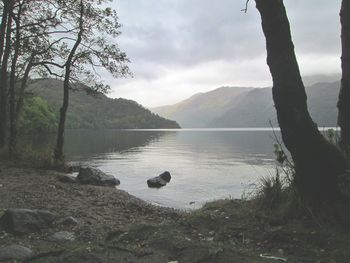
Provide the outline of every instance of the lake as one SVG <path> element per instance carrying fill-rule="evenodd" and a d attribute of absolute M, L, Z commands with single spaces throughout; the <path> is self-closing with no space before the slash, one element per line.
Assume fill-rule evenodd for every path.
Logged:
<path fill-rule="evenodd" d="M 194 129 L 172 130 L 104 130 L 100 131 L 70 130 L 66 131 L 65 151 L 67 160 L 80 162 L 98 168 L 107 173 L 115 175 L 121 182 L 119 188 L 151 203 L 175 208 L 186 209 L 198 208 L 208 201 L 223 198 L 241 198 L 243 194 L 248 192 L 255 188 L 261 177 L 273 174 L 275 164 L 273 151 L 274 135 L 271 129 Z M 168 170 L 172 176 L 171 182 L 166 186 L 160 189 L 154 189 L 148 188 L 146 180 L 157 175 Z M 40 137 L 32 139 L 33 145 L 37 148 L 45 147 L 54 141 L 54 136 Z M 276 131 L 278 137 L 280 132 Z"/>

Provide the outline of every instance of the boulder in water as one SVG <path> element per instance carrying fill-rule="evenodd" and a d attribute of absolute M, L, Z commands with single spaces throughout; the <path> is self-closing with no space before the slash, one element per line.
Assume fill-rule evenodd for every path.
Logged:
<path fill-rule="evenodd" d="M 171 176 L 169 172 L 167 171 L 158 176 L 147 180 L 148 187 L 153 188 L 159 188 L 164 186 L 171 181 Z"/>

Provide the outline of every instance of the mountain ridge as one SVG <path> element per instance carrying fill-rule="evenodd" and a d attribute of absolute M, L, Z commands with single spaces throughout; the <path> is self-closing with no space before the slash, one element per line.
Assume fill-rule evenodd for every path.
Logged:
<path fill-rule="evenodd" d="M 271 87 L 264 88 L 240 87 L 221 87 L 214 90 L 204 93 L 195 94 L 188 99 L 173 105 L 152 108 L 151 110 L 161 116 L 175 120 L 184 128 L 227 128 L 250 127 L 269 127 L 271 122 L 273 126 L 278 126 L 272 95 Z M 310 113 L 314 120 L 319 126 L 330 127 L 336 126 L 337 116 L 337 102 L 340 85 L 339 81 L 333 82 L 322 82 L 306 87 L 306 92 L 308 96 L 308 105 Z M 206 104 L 209 100 L 212 104 Z"/>

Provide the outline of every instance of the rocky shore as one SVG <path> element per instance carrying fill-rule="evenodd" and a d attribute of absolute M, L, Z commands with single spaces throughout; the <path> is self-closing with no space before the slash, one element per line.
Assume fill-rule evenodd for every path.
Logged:
<path fill-rule="evenodd" d="M 0 262 L 164 262 L 341 262 L 348 262 L 350 255 L 350 230 L 345 228 L 326 227 L 306 218 L 290 222 L 264 217 L 258 214 L 248 201 L 234 200 L 225 200 L 207 204 L 204 208 L 188 213 L 167 208 L 153 206 L 117 188 L 69 183 L 59 180 L 64 174 L 52 171 L 13 167 L 8 165 L 2 165 L 0 171 L 0 221 L 4 222 L 4 217 L 9 223 L 9 216 L 17 211 L 45 211 L 50 214 L 49 221 L 39 221 L 39 226 L 23 231 L 9 231 L 9 224 L 1 224 L 0 235 Z M 16 224 L 21 224 L 23 218 L 30 220 L 41 216 L 17 214 Z"/>

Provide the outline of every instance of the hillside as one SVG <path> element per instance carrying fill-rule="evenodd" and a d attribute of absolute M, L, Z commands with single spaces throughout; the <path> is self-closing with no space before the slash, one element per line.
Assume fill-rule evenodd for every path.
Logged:
<path fill-rule="evenodd" d="M 131 129 L 138 128 L 142 129 L 163 128 L 179 128 L 179 125 L 174 121 L 169 120 L 159 116 L 151 112 L 135 102 L 135 101 L 123 99 L 112 99 L 102 94 L 92 95 L 88 95 L 82 86 L 77 90 L 71 90 L 70 95 L 70 102 L 67 116 L 66 127 L 70 129 Z M 40 79 L 29 82 L 28 90 L 46 101 L 54 111 L 58 113 L 62 103 L 63 91 L 62 87 L 63 85 L 62 81 L 53 79 Z"/>
<path fill-rule="evenodd" d="M 182 127 L 189 128 L 197 128 L 210 127 L 214 128 L 245 127 L 268 127 L 271 120 L 274 125 L 277 125 L 277 120 L 272 98 L 272 93 L 271 88 L 253 88 L 231 87 L 220 88 L 206 93 L 199 93 L 184 101 L 174 105 L 153 108 L 152 111 L 164 117 L 176 120 Z M 310 112 L 315 122 L 320 126 L 336 126 L 337 114 L 337 109 L 336 107 L 340 84 L 339 82 L 334 82 L 330 83 L 318 83 L 306 88 L 308 96 L 308 104 Z"/>
<path fill-rule="evenodd" d="M 222 87 L 206 93 L 199 93 L 194 95 L 188 99 L 174 105 L 159 107 L 151 109 L 154 112 L 164 117 L 167 116 L 171 116 L 171 118 L 180 122 L 182 127 L 190 127 L 194 128 L 209 127 L 212 120 L 219 118 L 221 116 L 231 108 L 232 104 L 238 103 L 240 96 L 250 90 L 249 88 L 240 88 Z"/>

